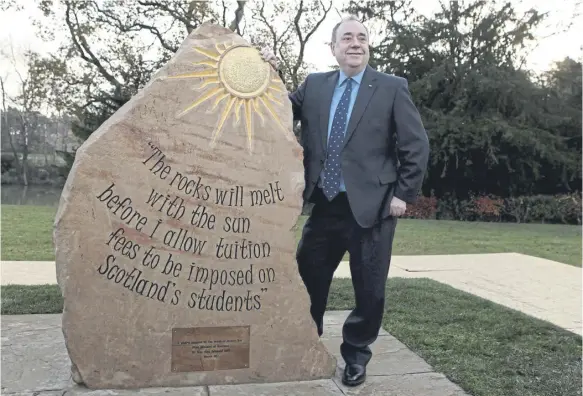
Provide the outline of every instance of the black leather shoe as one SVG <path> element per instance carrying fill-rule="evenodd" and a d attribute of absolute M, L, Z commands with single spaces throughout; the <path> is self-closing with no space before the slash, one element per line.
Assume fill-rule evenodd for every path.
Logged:
<path fill-rule="evenodd" d="M 343 378 L 342 380 L 344 385 L 349 386 L 357 386 L 361 384 L 365 381 L 366 377 L 366 370 L 365 366 L 360 365 L 356 364 L 347 364 L 345 368 Z"/>

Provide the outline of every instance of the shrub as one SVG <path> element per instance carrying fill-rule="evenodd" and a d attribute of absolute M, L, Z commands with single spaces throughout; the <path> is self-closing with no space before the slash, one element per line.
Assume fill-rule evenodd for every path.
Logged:
<path fill-rule="evenodd" d="M 508 221 L 519 222 L 533 222 L 552 223 L 575 224 L 581 224 L 581 206 L 582 202 L 580 194 L 548 196 L 542 195 L 509 198 L 505 200 L 504 211 L 504 219 Z"/>
<path fill-rule="evenodd" d="M 473 220 L 484 221 L 500 221 L 502 212 L 504 207 L 504 200 L 501 198 L 492 196 L 472 196 L 467 208 L 468 212 L 467 217 Z"/>
<path fill-rule="evenodd" d="M 570 194 L 561 196 L 557 199 L 559 202 L 559 206 L 561 209 L 561 218 L 562 222 L 569 224 L 573 224 L 582 225 L 582 198 L 581 194 Z"/>
<path fill-rule="evenodd" d="M 566 195 L 543 195 L 502 198 L 490 195 L 476 196 L 472 195 L 469 200 L 460 200 L 448 195 L 439 199 L 420 196 L 414 204 L 408 206 L 404 218 L 427 219 L 444 219 L 466 221 L 499 221 L 525 223 L 541 223 L 582 224 L 582 197 L 579 193 Z"/>
<path fill-rule="evenodd" d="M 507 221 L 515 222 L 520 223 L 526 222 L 530 208 L 526 201 L 527 201 L 529 197 L 513 197 L 505 199 L 505 206 L 503 210 L 503 219 Z"/>
<path fill-rule="evenodd" d="M 461 200 L 451 195 L 446 195 L 438 200 L 436 218 L 444 220 L 463 220 L 461 221 L 472 220 L 469 216 L 470 212 L 469 205 L 470 207 L 470 202 L 466 200 Z"/>
<path fill-rule="evenodd" d="M 434 197 L 429 197 L 419 196 L 414 204 L 407 206 L 406 214 L 402 217 L 408 218 L 421 219 L 435 219 L 437 210 L 437 199 Z"/>

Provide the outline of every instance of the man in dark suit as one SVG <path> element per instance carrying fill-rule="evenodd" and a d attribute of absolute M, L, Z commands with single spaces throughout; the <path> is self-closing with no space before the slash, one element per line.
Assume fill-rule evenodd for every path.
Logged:
<path fill-rule="evenodd" d="M 305 224 L 297 252 L 299 271 L 311 299 L 311 313 L 321 336 L 329 289 L 333 275 L 346 251 L 350 253 L 350 267 L 356 305 L 344 324 L 341 352 L 346 364 L 342 382 L 352 387 L 361 384 L 366 379 L 366 367 L 372 356 L 370 346 L 378 336 L 385 306 L 385 288 L 397 218 L 405 213 L 407 203 L 414 202 L 423 181 L 429 154 L 428 138 L 417 110 L 411 99 L 406 80 L 376 71 L 369 66 L 368 30 L 353 16 L 341 21 L 333 30 L 331 49 L 338 62 L 339 71 L 310 74 L 297 90 L 289 95 L 295 119 L 301 121 L 301 144 L 304 150 L 305 184 L 304 199 L 314 204 L 311 215 Z M 265 48 L 261 55 L 277 69 L 277 59 Z"/>

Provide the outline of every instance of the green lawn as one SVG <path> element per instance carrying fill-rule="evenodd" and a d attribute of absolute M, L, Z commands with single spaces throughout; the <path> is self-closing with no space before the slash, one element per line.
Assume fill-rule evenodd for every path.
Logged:
<path fill-rule="evenodd" d="M 517 252 L 553 260 L 581 267 L 581 227 L 565 225 L 521 224 L 422 220 L 400 219 L 396 231 L 393 254 L 400 255 Z M 2 205 L 2 260 L 54 260 L 52 241 L 52 225 L 56 209 L 52 207 L 38 206 L 24 206 Z M 296 233 L 299 238 L 305 217 L 301 217 L 298 223 Z"/>
<path fill-rule="evenodd" d="M 56 208 L 48 206 L 8 205 L 1 205 L 1 246 L 2 260 L 9 261 L 13 260 L 18 261 L 50 261 L 54 260 L 54 253 L 52 239 L 52 230 L 53 222 L 56 212 Z"/>
<path fill-rule="evenodd" d="M 471 395 L 478 396 L 581 396 L 581 337 L 553 325 L 428 279 L 391 279 L 387 283 L 387 307 L 383 327 L 429 363 L 436 371 L 441 372 Z M 63 304 L 59 289 L 56 285 L 36 286 L 1 286 L 2 314 L 49 313 L 61 313 Z M 353 309 L 354 301 L 351 282 L 347 279 L 334 279 L 330 293 L 329 310 Z"/>
<path fill-rule="evenodd" d="M 395 239 L 395 254 L 451 254 L 516 252 L 557 261 L 581 267 L 581 227 L 569 225 L 468 222 L 433 220 L 415 220 L 403 219 L 398 224 Z"/>
<path fill-rule="evenodd" d="M 427 220 L 399 219 L 394 241 L 393 255 L 421 255 L 490 253 L 516 252 L 552 260 L 581 267 L 582 261 L 581 227 L 569 225 L 468 222 L 437 220 Z M 299 239 L 305 218 L 301 217 L 296 232 Z"/>

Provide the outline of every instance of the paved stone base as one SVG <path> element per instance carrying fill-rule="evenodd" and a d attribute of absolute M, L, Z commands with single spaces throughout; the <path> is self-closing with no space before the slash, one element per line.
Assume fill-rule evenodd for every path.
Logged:
<path fill-rule="evenodd" d="M 373 357 L 367 369 L 368 377 L 364 384 L 355 388 L 348 388 L 341 384 L 341 375 L 344 364 L 339 352 L 342 325 L 348 313 L 344 311 L 328 312 L 325 318 L 325 333 L 322 339 L 328 349 L 338 357 L 338 367 L 335 377 L 327 380 L 281 383 L 172 388 L 152 388 L 132 390 L 91 390 L 75 385 L 71 379 L 69 360 L 62 335 L 60 315 L 36 315 L 2 316 L 2 371 L 1 375 L 2 395 L 25 396 L 121 396 L 138 395 L 195 396 L 338 396 L 346 395 L 374 396 L 461 396 L 467 394 L 441 374 L 435 373 L 429 365 L 384 330 L 372 347 Z"/>

